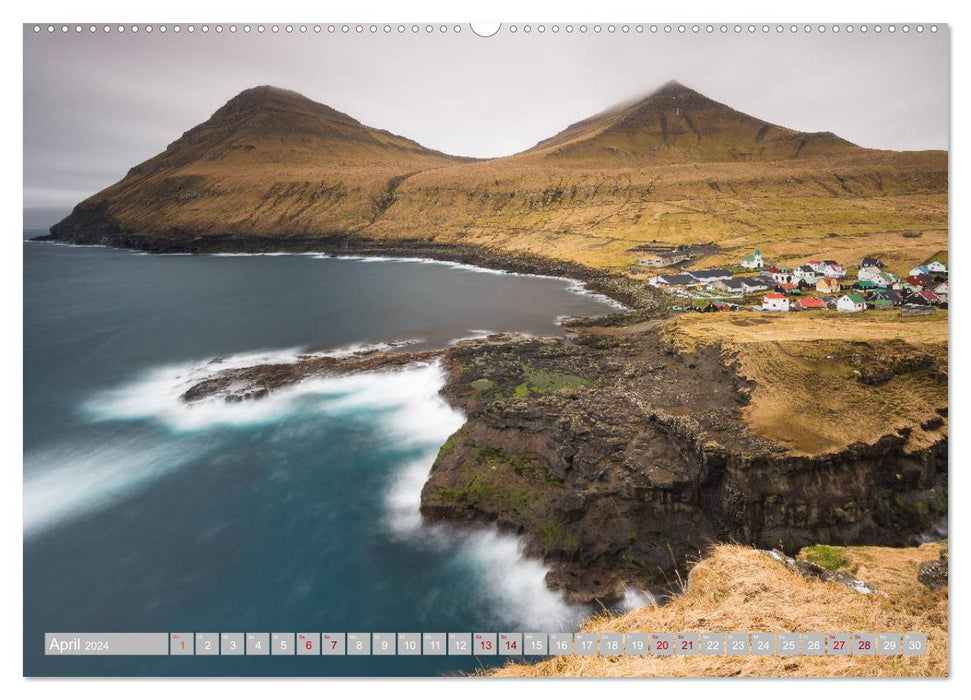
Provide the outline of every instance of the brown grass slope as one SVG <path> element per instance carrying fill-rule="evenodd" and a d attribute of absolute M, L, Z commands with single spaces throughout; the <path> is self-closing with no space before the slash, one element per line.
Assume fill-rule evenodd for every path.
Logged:
<path fill-rule="evenodd" d="M 606 160 L 634 165 L 667 162 L 764 161 L 853 151 L 859 148 L 831 133 L 804 133 L 771 124 L 721 104 L 675 81 L 670 81 L 644 98 L 574 124 L 558 134 L 538 144 L 525 153 L 547 159 L 586 160 L 601 164 Z"/>
<path fill-rule="evenodd" d="M 636 274 L 639 244 L 715 243 L 719 249 L 703 264 L 730 264 L 755 247 L 780 263 L 821 255 L 851 262 L 865 255 L 879 255 L 899 272 L 947 247 L 947 152 L 889 152 L 860 148 L 828 133 L 807 134 L 771 124 L 718 103 L 674 82 L 641 100 L 588 119 L 518 155 L 481 162 L 445 156 L 406 139 L 362 125 L 350 117 L 293 93 L 263 86 L 243 92 L 156 157 L 132 169 L 125 179 L 83 202 L 80 211 L 54 230 L 55 237 L 76 239 L 101 219 L 115 235 L 320 237 L 348 233 L 393 244 L 408 241 L 472 245 L 505 253 L 526 253 Z"/>
<path fill-rule="evenodd" d="M 906 318 L 894 313 L 873 310 L 851 315 L 826 311 L 793 314 L 753 314 L 745 312 L 681 315 L 665 323 L 662 329 L 682 351 L 692 351 L 701 346 L 717 344 L 740 373 L 755 384 L 742 416 L 756 435 L 776 442 L 794 454 L 815 455 L 837 451 L 853 444 L 874 444 L 885 435 L 907 435 L 905 450 L 914 453 L 948 437 L 948 313 Z"/>
<path fill-rule="evenodd" d="M 720 249 L 703 264 L 731 265 L 756 246 L 777 262 L 791 262 L 821 255 L 851 262 L 865 255 L 880 255 L 891 267 L 902 271 L 947 246 L 947 154 L 943 152 L 892 152 L 860 148 L 830 133 L 804 133 L 767 123 L 709 99 L 673 81 L 642 100 L 580 122 L 516 156 L 422 173 L 403 184 L 395 204 L 369 231 L 369 235 L 474 244 L 577 261 L 591 266 L 635 273 L 639 245 L 715 243 Z"/>
<path fill-rule="evenodd" d="M 357 230 L 366 225 L 393 200 L 395 186 L 413 172 L 466 161 L 433 151 L 405 138 L 364 125 L 349 116 L 290 91 L 264 86 L 245 90 L 153 158 L 132 168 L 124 179 L 81 204 L 107 202 L 109 215 L 124 231 L 138 234 L 235 235 L 310 235 Z"/>
<path fill-rule="evenodd" d="M 587 632 L 856 632 L 926 632 L 929 652 L 924 656 L 894 657 L 827 656 L 819 657 L 753 656 L 609 657 L 563 656 L 532 664 L 514 662 L 493 671 L 488 675 L 541 677 L 730 676 L 946 676 L 948 672 L 948 591 L 930 592 L 916 578 L 919 563 L 938 558 L 939 544 L 929 544 L 914 548 L 896 549 L 873 547 L 835 548 L 850 562 L 849 571 L 884 590 L 888 596 L 863 596 L 838 584 L 806 579 L 753 550 L 733 545 L 719 545 L 691 571 L 687 592 L 660 607 L 642 607 L 621 615 L 604 615 L 588 621 L 582 629 Z"/>

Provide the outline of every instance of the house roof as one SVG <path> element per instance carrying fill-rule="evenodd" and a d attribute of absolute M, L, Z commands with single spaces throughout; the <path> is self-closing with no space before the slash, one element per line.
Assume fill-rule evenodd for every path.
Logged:
<path fill-rule="evenodd" d="M 865 298 L 858 294 L 853 292 L 850 292 L 844 295 L 844 297 L 848 298 L 855 304 L 865 304 Z"/>
<path fill-rule="evenodd" d="M 780 293 L 769 293 L 764 296 L 764 299 L 780 300 L 781 299 L 783 300 L 788 298 L 786 296 Z"/>
<path fill-rule="evenodd" d="M 877 283 L 869 280 L 857 281 L 856 286 L 864 289 L 872 289 L 878 287 Z"/>
<path fill-rule="evenodd" d="M 861 268 L 866 267 L 882 267 L 882 262 L 880 259 L 871 257 L 864 257 L 861 261 L 860 266 Z"/>
<path fill-rule="evenodd" d="M 828 266 L 840 266 L 838 262 L 834 260 L 826 260 L 822 263 Z"/>
<path fill-rule="evenodd" d="M 918 292 L 917 291 L 917 295 L 921 296 L 926 300 L 932 303 L 936 303 L 942 301 L 934 292 L 925 289 Z"/>
<path fill-rule="evenodd" d="M 729 279 L 727 280 L 723 280 L 720 282 L 722 286 L 730 289 L 742 291 L 746 286 L 742 280 L 738 279 Z"/>
<path fill-rule="evenodd" d="M 696 279 L 700 280 L 711 279 L 719 277 L 731 277 L 732 273 L 728 270 L 720 269 L 715 269 L 711 270 L 707 270 L 685 271 L 690 275 Z"/>
<path fill-rule="evenodd" d="M 782 283 L 777 286 L 787 291 L 796 289 L 799 287 L 795 284 L 789 283 Z"/>
<path fill-rule="evenodd" d="M 920 276 L 909 276 L 906 278 L 906 282 L 911 285 L 916 286 L 929 286 L 934 282 L 929 278 L 922 275 Z"/>
<path fill-rule="evenodd" d="M 806 263 L 809 265 L 817 265 L 822 264 L 822 261 L 818 260 L 810 260 Z"/>
<path fill-rule="evenodd" d="M 672 275 L 659 275 L 658 278 L 661 282 L 667 285 L 688 285 L 695 284 L 698 280 L 688 274 L 674 274 Z"/>
<path fill-rule="evenodd" d="M 824 300 L 818 298 L 811 297 L 800 300 L 800 305 L 804 308 L 822 308 L 826 305 Z"/>
<path fill-rule="evenodd" d="M 826 276 L 819 281 L 828 285 L 831 285 L 838 282 L 839 281 L 835 278 L 830 276 Z"/>

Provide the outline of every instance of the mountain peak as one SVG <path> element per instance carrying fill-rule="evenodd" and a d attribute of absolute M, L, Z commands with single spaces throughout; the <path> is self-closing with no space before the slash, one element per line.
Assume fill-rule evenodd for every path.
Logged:
<path fill-rule="evenodd" d="M 652 92 L 572 125 L 527 151 L 549 157 L 579 159 L 598 164 L 647 161 L 658 163 L 720 161 L 782 160 L 845 150 L 855 146 L 829 133 L 805 133 L 768 123 L 718 102 L 675 80 L 670 80 Z"/>
<path fill-rule="evenodd" d="M 691 89 L 676 80 L 672 79 L 663 84 L 661 87 L 654 91 L 654 95 L 665 93 L 674 93 Z"/>
<path fill-rule="evenodd" d="M 659 103 L 666 103 L 676 107 L 690 107 L 694 109 L 718 107 L 728 110 L 730 108 L 675 80 L 670 80 L 657 89 L 651 92 L 641 99 L 628 103 L 627 109 L 637 109 L 647 105 L 656 108 Z"/>
<path fill-rule="evenodd" d="M 269 85 L 262 85 L 243 90 L 228 101 L 213 115 L 213 119 L 237 119 L 244 116 L 264 114 L 274 112 L 321 118 L 351 126 L 360 126 L 359 122 L 351 117 L 328 106 L 314 101 L 298 92 Z"/>

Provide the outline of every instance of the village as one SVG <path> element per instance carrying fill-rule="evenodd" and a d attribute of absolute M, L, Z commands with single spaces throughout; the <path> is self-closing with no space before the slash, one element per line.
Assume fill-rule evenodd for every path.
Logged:
<path fill-rule="evenodd" d="M 876 257 L 864 257 L 853 268 L 829 259 L 813 259 L 795 267 L 769 262 L 758 249 L 742 257 L 732 269 L 681 270 L 652 276 L 647 283 L 685 303 L 672 305 L 675 311 L 745 311 L 788 312 L 822 310 L 855 313 L 871 309 L 888 311 L 896 309 L 903 315 L 934 313 L 937 308 L 947 308 L 949 283 L 946 253 L 937 255 L 907 271 L 905 276 L 895 274 L 887 269 L 883 261 Z M 644 267 L 669 268 L 690 261 L 691 252 L 673 248 L 642 259 L 637 263 Z"/>

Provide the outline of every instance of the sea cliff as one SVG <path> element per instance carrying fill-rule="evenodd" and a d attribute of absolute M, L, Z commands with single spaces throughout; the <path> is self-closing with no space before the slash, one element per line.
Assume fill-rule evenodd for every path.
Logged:
<path fill-rule="evenodd" d="M 447 374 L 442 394 L 466 414 L 466 423 L 442 445 L 421 495 L 421 512 L 428 521 L 491 523 L 522 536 L 526 554 L 542 558 L 550 568 L 547 583 L 574 601 L 618 601 L 627 587 L 656 590 L 671 588 L 712 543 L 732 542 L 795 553 L 811 543 L 906 546 L 947 515 L 946 365 L 934 357 L 917 363 L 899 361 L 906 349 L 900 343 L 870 344 L 868 365 L 882 367 L 878 381 L 917 384 L 940 400 L 934 419 L 915 416 L 916 424 L 814 454 L 798 451 L 757 434 L 744 412 L 758 394 L 758 380 L 745 375 L 733 349 L 710 343 L 687 353 L 668 337 L 666 321 L 628 314 L 607 325 L 591 320 L 572 322 L 567 338 L 499 336 L 461 342 L 438 352 L 371 352 L 349 358 L 326 358 L 219 373 L 187 391 L 182 400 L 257 400 L 277 387 L 318 374 L 387 370 L 415 362 L 442 361 Z M 874 380 L 871 374 L 845 379 L 862 385 Z M 829 362 L 838 365 L 841 347 L 835 344 Z"/>

